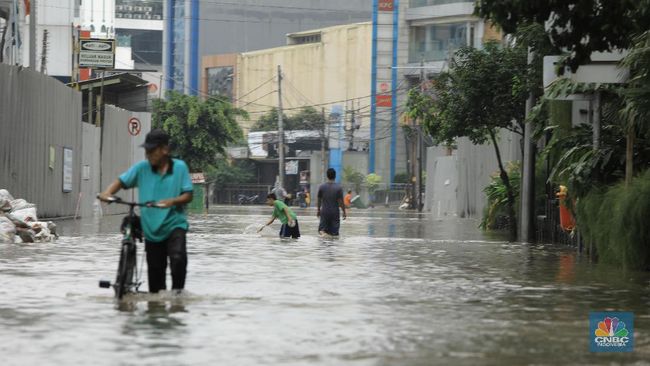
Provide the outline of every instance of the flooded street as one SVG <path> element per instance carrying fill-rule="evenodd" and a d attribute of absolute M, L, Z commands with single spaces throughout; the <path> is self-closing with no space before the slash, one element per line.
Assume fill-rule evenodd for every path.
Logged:
<path fill-rule="evenodd" d="M 117 231 L 121 217 L 105 217 L 100 221 L 59 222 L 62 237 L 54 244 L 0 244 L 0 357 L 2 365 L 444 365 L 545 365 L 568 364 L 595 365 L 629 364 L 650 365 L 650 273 L 622 271 L 576 255 L 573 248 L 563 246 L 511 244 L 477 230 L 477 221 L 456 219 L 437 220 L 425 215 L 377 210 L 355 210 L 343 224 L 341 240 L 323 240 L 316 236 L 317 221 L 314 210 L 296 210 L 303 237 L 296 242 L 277 239 L 277 223 L 259 235 L 254 231 L 270 217 L 271 209 L 260 207 L 214 207 L 210 215 L 192 215 L 188 243 L 189 259 L 187 293 L 176 298 L 170 294 L 132 296 L 119 306 L 114 303 L 112 290 L 97 288 L 98 279 L 114 280 L 120 240 Z M 589 311 L 628 310 L 635 313 L 635 352 L 619 354 L 589 353 Z"/>

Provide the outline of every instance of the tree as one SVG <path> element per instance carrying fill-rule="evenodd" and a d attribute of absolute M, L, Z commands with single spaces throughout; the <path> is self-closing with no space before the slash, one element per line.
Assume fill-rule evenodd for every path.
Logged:
<path fill-rule="evenodd" d="M 564 62 L 574 72 L 582 65 L 590 61 L 592 52 L 628 48 L 631 44 L 634 35 L 646 30 L 650 20 L 650 0 L 482 0 L 477 0 L 475 12 L 478 16 L 490 20 L 502 28 L 505 33 L 514 34 L 521 25 L 536 23 L 546 26 L 548 37 L 554 46 L 564 50 L 568 55 Z"/>
<path fill-rule="evenodd" d="M 361 187 L 363 183 L 365 178 L 363 174 L 355 170 L 350 166 L 345 166 L 343 170 L 343 180 L 348 183 L 354 185 L 354 188 L 357 193 L 361 191 Z"/>
<path fill-rule="evenodd" d="M 285 131 L 294 130 L 315 130 L 322 131 L 326 121 L 321 114 L 312 107 L 304 107 L 296 114 L 289 117 L 283 114 L 283 127 Z M 278 131 L 278 108 L 272 108 L 269 112 L 260 117 L 256 123 L 251 127 L 251 131 Z"/>
<path fill-rule="evenodd" d="M 255 169 L 254 164 L 246 160 L 237 160 L 231 163 L 230 163 L 225 159 L 217 159 L 214 164 L 209 166 L 205 171 L 206 179 L 211 182 L 215 182 L 215 190 L 219 190 L 228 184 L 254 183 L 256 178 L 254 174 Z"/>
<path fill-rule="evenodd" d="M 502 159 L 496 136 L 500 129 L 505 129 L 522 134 L 525 117 L 525 104 L 528 94 L 527 88 L 520 87 L 521 79 L 527 76 L 527 58 L 525 49 L 518 47 L 501 47 L 495 43 L 487 43 L 483 50 L 462 47 L 456 54 L 449 72 L 441 74 L 435 82 L 432 96 L 413 89 L 409 94 L 407 105 L 407 112 L 410 117 L 423 121 L 424 127 L 437 143 L 450 144 L 458 137 L 468 137 L 473 144 L 482 144 L 490 140 L 494 148 L 499 168 L 499 175 L 507 191 L 511 239 L 516 240 L 515 195 Z"/>
<path fill-rule="evenodd" d="M 634 146 L 637 133 L 643 134 L 647 137 L 650 132 L 648 125 L 650 118 L 650 30 L 642 33 L 636 36 L 633 42 L 633 46 L 630 50 L 629 54 L 623 60 L 622 65 L 630 69 L 630 77 L 627 88 L 622 89 L 622 93 L 625 107 L 622 109 L 623 125 L 626 132 L 626 159 L 625 180 L 628 185 L 631 181 L 633 176 L 634 164 Z"/>
<path fill-rule="evenodd" d="M 195 96 L 185 95 L 171 90 L 167 95 L 168 99 L 160 99 L 154 100 L 154 111 L 153 115 L 154 127 L 163 129 L 170 135 L 172 148 L 179 157 L 186 161 L 192 171 L 202 171 L 215 161 L 218 154 L 223 154 L 227 145 L 242 138 L 242 131 L 237 122 L 237 117 L 247 118 L 247 113 L 243 110 L 235 108 L 226 99 L 219 97 L 212 97 L 204 101 Z"/>

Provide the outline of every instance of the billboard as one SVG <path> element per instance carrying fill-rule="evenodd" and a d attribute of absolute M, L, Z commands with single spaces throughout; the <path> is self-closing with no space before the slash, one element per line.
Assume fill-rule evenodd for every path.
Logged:
<path fill-rule="evenodd" d="M 115 64 L 115 39 L 94 39 L 80 39 L 79 50 L 79 68 L 104 69 L 113 69 Z"/>

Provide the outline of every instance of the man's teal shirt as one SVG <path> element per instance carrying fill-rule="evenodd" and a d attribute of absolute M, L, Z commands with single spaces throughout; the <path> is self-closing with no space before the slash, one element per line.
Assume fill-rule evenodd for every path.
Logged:
<path fill-rule="evenodd" d="M 164 175 L 158 173 L 147 160 L 136 163 L 119 177 L 124 188 L 139 188 L 139 203 L 154 202 L 177 197 L 184 193 L 194 191 L 187 165 L 182 160 L 171 159 L 170 167 Z M 164 209 L 142 207 L 141 212 L 141 220 L 144 233 L 146 239 L 153 242 L 161 242 L 167 239 L 174 229 L 180 228 L 187 230 L 189 226 L 184 207 L 173 207 Z"/>

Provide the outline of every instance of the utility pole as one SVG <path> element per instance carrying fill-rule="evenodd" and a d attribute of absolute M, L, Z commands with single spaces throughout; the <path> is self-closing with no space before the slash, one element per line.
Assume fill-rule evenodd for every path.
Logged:
<path fill-rule="evenodd" d="M 37 18 L 36 14 L 37 0 L 30 0 L 30 10 L 29 17 L 30 15 L 29 34 L 29 67 L 36 71 L 36 48 L 37 50 L 36 41 L 36 26 Z"/>
<path fill-rule="evenodd" d="M 534 127 L 532 122 L 527 122 L 524 128 L 524 148 L 521 187 L 521 221 L 520 240 L 524 242 L 535 242 L 535 210 L 534 203 L 535 199 L 534 195 L 535 189 L 534 185 L 535 181 L 535 144 L 533 138 Z M 529 115 L 536 102 L 533 93 L 530 93 L 529 97 L 526 103 L 526 118 Z M 528 53 L 528 64 L 532 64 L 535 53 L 529 48 Z M 511 224 L 516 226 L 516 222 Z"/>
<path fill-rule="evenodd" d="M 284 144 L 284 133 L 283 118 L 282 95 L 282 76 L 281 67 L 282 66 L 278 65 L 278 142 L 279 164 L 279 168 L 278 181 L 281 188 L 284 188 L 285 167 Z"/>
<path fill-rule="evenodd" d="M 352 109 L 350 132 L 349 145 L 348 150 L 351 151 L 354 149 L 353 140 L 354 142 L 354 132 L 356 124 L 356 116 L 355 111 L 356 110 Z"/>
<path fill-rule="evenodd" d="M 326 139 L 328 135 L 325 133 L 328 128 L 328 124 L 325 118 L 325 108 L 322 106 L 321 115 L 323 123 L 323 129 L 321 137 L 321 182 L 325 182 L 325 177 L 327 166 L 326 162 L 325 149 L 327 141 Z"/>
<path fill-rule="evenodd" d="M 418 165 L 417 176 L 417 205 L 418 212 L 421 212 L 423 207 L 422 196 L 422 165 L 423 155 L 422 122 L 421 120 L 417 129 L 417 155 L 418 153 L 417 161 Z M 424 94 L 425 88 L 425 79 L 424 60 L 421 60 L 420 67 L 420 92 Z"/>

